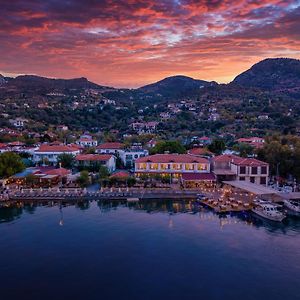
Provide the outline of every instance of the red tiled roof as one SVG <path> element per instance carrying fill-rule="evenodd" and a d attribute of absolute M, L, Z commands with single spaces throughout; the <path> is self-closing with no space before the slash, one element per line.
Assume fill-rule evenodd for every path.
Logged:
<path fill-rule="evenodd" d="M 233 162 L 235 164 L 241 166 L 241 165 L 244 166 L 268 166 L 268 163 L 252 158 L 241 158 L 241 160 Z"/>
<path fill-rule="evenodd" d="M 50 175 L 57 175 L 62 177 L 65 176 L 69 175 L 71 172 L 71 171 L 64 168 L 57 168 L 59 169 L 54 169 L 44 172 L 45 174 Z"/>
<path fill-rule="evenodd" d="M 208 150 L 209 149 L 203 148 L 193 148 L 189 150 L 188 153 L 192 155 L 206 155 L 204 154 L 208 155 L 207 154 L 209 155 L 213 153 Z"/>
<path fill-rule="evenodd" d="M 7 145 L 3 143 L 0 143 L 0 149 L 3 149 L 7 148 Z"/>
<path fill-rule="evenodd" d="M 78 149 L 74 147 L 70 146 L 62 145 L 41 145 L 40 148 L 35 152 L 63 152 L 73 152 L 78 151 Z"/>
<path fill-rule="evenodd" d="M 199 140 L 212 140 L 208 137 L 204 136 L 202 137 L 200 137 Z"/>
<path fill-rule="evenodd" d="M 97 149 L 122 149 L 124 148 L 124 144 L 116 142 L 112 142 L 108 143 L 104 143 L 97 146 Z"/>
<path fill-rule="evenodd" d="M 97 141 L 91 138 L 80 138 L 79 141 L 84 142 L 92 142 Z"/>
<path fill-rule="evenodd" d="M 106 154 L 100 155 L 102 154 L 78 154 L 75 159 L 78 161 L 108 161 L 112 156 L 113 155 Z"/>
<path fill-rule="evenodd" d="M 142 157 L 136 160 L 137 163 L 149 162 L 158 163 L 172 163 L 170 162 L 179 163 L 204 163 L 208 164 L 209 163 L 207 159 L 200 157 L 188 154 L 155 154 L 157 155 L 153 155 Z"/>
<path fill-rule="evenodd" d="M 130 177 L 129 173 L 125 171 L 120 171 L 116 172 L 109 177 L 111 178 L 126 178 Z"/>
<path fill-rule="evenodd" d="M 19 141 L 17 141 L 9 143 L 10 146 L 24 146 L 25 144 Z"/>
<path fill-rule="evenodd" d="M 240 157 L 235 155 L 228 154 L 224 154 L 224 155 L 215 156 L 213 159 L 214 162 L 222 162 L 226 163 L 240 161 L 238 160 L 244 159 Z"/>
<path fill-rule="evenodd" d="M 191 181 L 215 181 L 216 179 L 215 175 L 212 173 L 183 173 L 182 176 L 182 180 Z"/>

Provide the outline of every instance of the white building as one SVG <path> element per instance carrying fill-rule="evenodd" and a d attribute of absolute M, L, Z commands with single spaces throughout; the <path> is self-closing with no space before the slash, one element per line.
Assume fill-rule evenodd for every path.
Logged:
<path fill-rule="evenodd" d="M 122 151 L 120 157 L 125 167 L 133 167 L 136 160 L 143 157 L 148 156 L 149 154 L 148 150 L 140 149 L 129 149 Z"/>
<path fill-rule="evenodd" d="M 44 144 L 39 147 L 39 149 L 35 150 L 33 156 L 33 162 L 36 163 L 44 163 L 48 162 L 51 164 L 57 164 L 58 160 L 58 156 L 62 154 L 70 154 L 74 156 L 74 157 L 80 153 L 79 149 L 72 146 L 60 145 L 50 145 Z"/>
<path fill-rule="evenodd" d="M 96 151 L 96 153 L 101 154 L 112 154 L 121 156 L 121 154 L 124 150 L 124 144 L 116 142 L 110 142 L 106 143 L 103 143 L 97 146 Z"/>

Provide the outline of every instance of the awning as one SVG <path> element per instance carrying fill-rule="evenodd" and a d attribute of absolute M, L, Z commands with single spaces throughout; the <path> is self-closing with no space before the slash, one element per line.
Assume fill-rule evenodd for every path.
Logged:
<path fill-rule="evenodd" d="M 212 173 L 183 173 L 182 176 L 182 180 L 185 181 L 215 181 L 216 179 L 215 175 Z"/>
<path fill-rule="evenodd" d="M 256 195 L 277 194 L 279 193 L 275 190 L 271 188 L 261 185 L 245 181 L 241 181 L 235 180 L 237 181 L 223 181 L 223 183 L 246 191 L 252 193 Z"/>

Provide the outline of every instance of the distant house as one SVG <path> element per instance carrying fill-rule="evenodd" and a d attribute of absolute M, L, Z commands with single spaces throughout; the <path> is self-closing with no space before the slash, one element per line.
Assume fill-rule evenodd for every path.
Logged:
<path fill-rule="evenodd" d="M 0 153 L 3 153 L 9 151 L 8 145 L 3 143 L 0 143 Z"/>
<path fill-rule="evenodd" d="M 149 148 L 154 148 L 156 146 L 157 142 L 156 140 L 152 139 L 146 143 L 146 147 Z"/>
<path fill-rule="evenodd" d="M 216 121 L 220 119 L 220 115 L 217 113 L 211 113 L 209 116 L 208 120 L 211 121 Z"/>
<path fill-rule="evenodd" d="M 257 117 L 259 121 L 260 119 L 261 121 L 264 120 L 268 120 L 269 118 L 270 117 L 266 114 L 262 114 L 264 115 L 260 115 Z"/>
<path fill-rule="evenodd" d="M 9 121 L 14 127 L 18 128 L 22 128 L 24 127 L 26 122 L 29 122 L 25 119 L 21 118 L 17 118 L 15 119 L 9 120 Z"/>
<path fill-rule="evenodd" d="M 162 112 L 161 114 L 160 112 L 160 117 L 162 121 L 164 121 L 170 119 L 171 116 L 169 112 Z"/>
<path fill-rule="evenodd" d="M 51 164 L 57 164 L 58 160 L 58 156 L 62 154 L 70 154 L 74 156 L 74 157 L 80 153 L 80 150 L 76 147 L 64 145 L 54 145 L 42 144 L 38 149 L 34 151 L 33 158 L 33 162 L 36 163 L 45 163 L 47 162 Z"/>
<path fill-rule="evenodd" d="M 245 143 L 250 145 L 254 147 L 255 148 L 259 148 L 263 147 L 264 143 L 265 143 L 265 139 L 264 138 L 256 137 L 250 137 L 248 138 L 240 138 L 236 141 L 239 143 Z"/>
<path fill-rule="evenodd" d="M 156 130 L 159 123 L 159 122 L 152 121 L 150 122 L 137 122 L 130 124 L 131 128 L 139 134 L 149 133 L 155 133 Z"/>
<path fill-rule="evenodd" d="M 204 137 L 200 137 L 198 140 L 200 144 L 201 145 L 206 146 L 211 144 L 212 143 L 212 139 L 206 136 L 202 136 Z"/>
<path fill-rule="evenodd" d="M 80 154 L 76 156 L 75 160 L 78 167 L 92 167 L 96 168 L 101 166 L 105 166 L 108 169 L 110 173 L 116 170 L 116 158 L 114 155 L 110 154 Z"/>
<path fill-rule="evenodd" d="M 61 132 L 68 131 L 68 126 L 64 125 L 59 125 L 58 127 L 57 125 L 57 130 Z"/>
<path fill-rule="evenodd" d="M 82 135 L 76 142 L 76 144 L 82 147 L 96 147 L 98 144 L 97 140 L 93 139 L 92 136 L 88 135 Z"/>

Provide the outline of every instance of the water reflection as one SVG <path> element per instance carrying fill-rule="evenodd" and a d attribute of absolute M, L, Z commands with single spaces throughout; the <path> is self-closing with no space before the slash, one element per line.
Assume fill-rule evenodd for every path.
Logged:
<path fill-rule="evenodd" d="M 163 200 L 156 200 L 150 201 L 148 200 L 135 202 L 119 201 L 97 201 L 97 206 L 101 213 L 109 213 L 120 208 L 126 208 L 133 211 L 146 213 L 149 214 L 161 213 L 169 215 L 169 223 L 168 225 L 171 229 L 174 225 L 174 221 L 171 217 L 180 214 L 198 215 L 199 219 L 204 221 L 215 220 L 219 220 L 219 224 L 221 228 L 228 226 L 232 226 L 236 224 L 244 224 L 250 226 L 263 227 L 270 232 L 278 232 L 285 234 L 291 230 L 298 233 L 300 232 L 300 219 L 299 215 L 290 215 L 281 223 L 276 223 L 259 217 L 249 212 L 244 212 L 221 214 L 217 214 L 195 201 L 179 200 L 171 200 L 165 199 Z M 64 219 L 63 212 L 66 207 L 73 206 L 82 211 L 88 210 L 92 208 L 90 201 L 79 201 L 75 203 L 55 202 L 39 203 L 35 202 L 29 203 L 18 202 L 6 204 L 0 207 L 0 223 L 14 221 L 20 218 L 25 213 L 30 214 L 34 214 L 39 207 L 51 207 L 55 206 L 59 208 L 59 225 L 64 226 Z"/>

